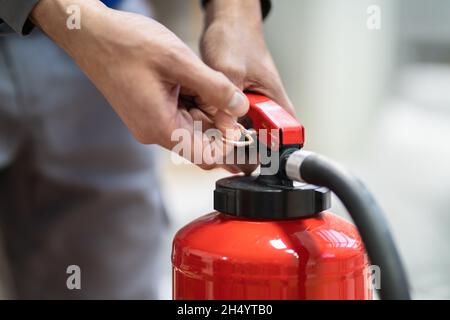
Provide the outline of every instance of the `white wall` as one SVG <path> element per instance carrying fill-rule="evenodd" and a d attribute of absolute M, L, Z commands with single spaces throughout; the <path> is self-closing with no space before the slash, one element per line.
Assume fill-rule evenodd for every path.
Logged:
<path fill-rule="evenodd" d="M 395 34 L 395 26 L 392 21 L 396 11 L 396 1 L 388 0 L 369 1 L 365 0 L 312 0 L 290 1 L 280 0 L 274 2 L 274 9 L 266 24 L 267 40 L 284 80 L 287 89 L 296 106 L 300 119 L 306 127 L 307 147 L 319 150 L 335 157 L 343 158 L 350 146 L 358 148 L 364 144 L 364 133 L 371 120 L 373 109 L 378 108 L 381 99 L 392 82 L 390 73 L 393 60 L 393 42 Z M 373 4 L 379 5 L 381 9 L 381 31 L 369 31 L 366 25 L 367 16 L 366 9 Z"/>

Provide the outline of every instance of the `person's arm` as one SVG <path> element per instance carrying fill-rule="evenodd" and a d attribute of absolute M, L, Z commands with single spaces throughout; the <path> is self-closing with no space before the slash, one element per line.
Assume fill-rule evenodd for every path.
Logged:
<path fill-rule="evenodd" d="M 33 25 L 29 19 L 29 15 L 36 4 L 37 4 L 38 0 L 0 0 L 0 35 L 3 34 L 15 32 L 24 35 L 28 34 L 32 29 Z"/>
<path fill-rule="evenodd" d="M 202 62 L 188 47 L 171 32 L 156 21 L 140 15 L 110 9 L 99 1 L 91 0 L 40 0 L 32 12 L 31 19 L 37 26 L 70 55 L 110 103 L 138 141 L 143 143 L 158 144 L 169 149 L 178 143 L 170 140 L 174 129 L 184 129 L 189 132 L 192 140 L 201 133 L 195 131 L 193 121 L 208 118 L 215 127 L 236 130 L 236 117 L 246 114 L 248 107 L 248 102 L 242 91 L 230 82 L 222 73 L 215 71 Z M 78 5 L 81 13 L 81 29 L 69 30 L 66 26 L 66 8 L 71 5 Z M 179 93 L 191 96 L 201 103 L 197 107 L 188 109 L 179 104 Z M 214 164 L 204 162 L 199 166 L 210 169 Z M 203 139 L 205 148 L 211 141 Z M 99 131 L 103 127 L 99 118 Z M 205 151 L 201 156 L 209 156 Z M 193 148 L 192 153 L 199 152 Z"/>
<path fill-rule="evenodd" d="M 271 10 L 271 6 L 272 6 L 271 0 L 259 0 L 260 2 L 261 14 L 263 19 L 265 19 Z M 205 8 L 208 3 L 213 0 L 201 0 L 201 6 Z"/>
<path fill-rule="evenodd" d="M 294 108 L 285 91 L 280 77 L 265 43 L 263 32 L 263 14 L 268 10 L 260 6 L 265 6 L 269 8 L 268 1 L 254 0 L 209 0 L 205 2 L 206 15 L 205 20 L 205 26 L 201 42 L 201 52 L 204 61 L 214 69 L 222 72 L 230 78 L 240 89 L 254 91 L 266 95 L 294 114 Z"/>

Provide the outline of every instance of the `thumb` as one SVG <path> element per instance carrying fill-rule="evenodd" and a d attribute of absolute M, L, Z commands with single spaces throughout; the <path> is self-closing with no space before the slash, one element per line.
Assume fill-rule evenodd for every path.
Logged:
<path fill-rule="evenodd" d="M 244 115 L 248 112 L 249 104 L 248 99 L 241 90 L 237 87 L 222 73 L 211 69 L 199 59 L 196 62 L 191 62 L 188 68 L 189 71 L 179 75 L 178 79 L 180 82 L 181 86 L 189 89 L 195 92 L 203 103 L 213 106 L 232 116 L 239 117 Z"/>

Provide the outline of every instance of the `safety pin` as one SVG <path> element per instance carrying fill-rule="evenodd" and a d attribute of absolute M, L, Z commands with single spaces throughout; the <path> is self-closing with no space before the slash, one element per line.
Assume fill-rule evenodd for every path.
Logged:
<path fill-rule="evenodd" d="M 252 135 L 252 131 L 248 130 L 242 125 L 239 122 L 238 124 L 242 134 L 241 139 L 244 137 L 244 140 L 241 140 L 237 141 L 228 139 L 222 136 L 221 138 L 223 143 L 236 147 L 245 147 L 250 145 L 254 143 L 254 139 Z"/>

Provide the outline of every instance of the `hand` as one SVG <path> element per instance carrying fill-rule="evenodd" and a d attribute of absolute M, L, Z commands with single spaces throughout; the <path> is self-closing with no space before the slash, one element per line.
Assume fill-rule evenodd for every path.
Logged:
<path fill-rule="evenodd" d="M 158 144 L 170 150 L 178 141 L 170 141 L 173 130 L 182 128 L 188 130 L 192 140 L 200 134 L 201 150 L 193 148 L 190 156 L 193 160 L 193 154 L 199 151 L 202 159 L 212 156 L 205 151 L 211 144 L 209 139 L 194 129 L 193 120 L 206 121 L 223 131 L 230 129 L 234 130 L 232 134 L 238 135 L 236 119 L 248 111 L 248 101 L 241 91 L 221 73 L 213 70 L 206 65 L 181 41 L 165 27 L 153 20 L 139 15 L 109 9 L 99 1 L 67 0 L 41 0 L 32 12 L 32 20 L 37 25 L 72 57 L 110 103 L 137 140 L 146 144 Z M 74 3 L 81 7 L 81 30 L 72 30 L 66 29 L 66 8 Z M 196 107 L 187 107 L 179 103 L 180 94 L 190 96 L 196 103 Z M 209 159 L 198 164 L 204 168 L 211 168 L 215 166 Z"/>
<path fill-rule="evenodd" d="M 278 103 L 294 116 L 294 108 L 284 89 L 282 82 L 273 61 L 270 53 L 266 47 L 262 27 L 260 0 L 211 0 L 208 4 L 206 10 L 206 23 L 200 46 L 203 60 L 213 69 L 223 72 L 237 86 L 242 90 L 254 91 L 265 95 Z"/>

